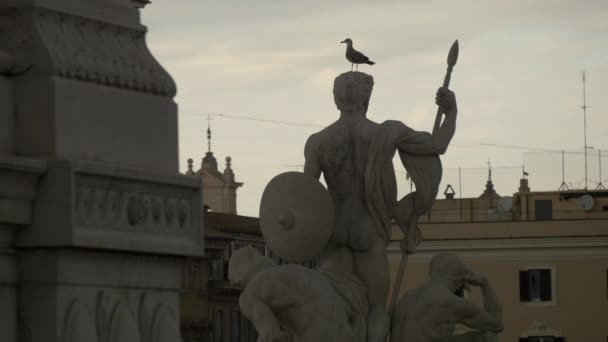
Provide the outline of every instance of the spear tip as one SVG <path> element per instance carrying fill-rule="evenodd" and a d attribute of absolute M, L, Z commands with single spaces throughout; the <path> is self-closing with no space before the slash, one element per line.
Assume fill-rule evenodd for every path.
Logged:
<path fill-rule="evenodd" d="M 458 40 L 455 40 L 451 47 L 449 52 L 447 61 L 448 65 L 453 67 L 456 63 L 458 58 L 459 51 L 459 47 Z"/>

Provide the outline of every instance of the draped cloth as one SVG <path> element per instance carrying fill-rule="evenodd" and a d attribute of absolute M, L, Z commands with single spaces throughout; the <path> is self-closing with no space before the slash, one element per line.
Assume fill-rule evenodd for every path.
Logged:
<path fill-rule="evenodd" d="M 347 308 L 347 312 L 355 340 L 352 342 L 365 342 L 367 334 L 367 323 L 369 304 L 366 295 L 366 289 L 364 284 L 357 276 L 350 274 L 333 270 L 326 269 L 321 266 L 316 270 L 326 278 L 343 301 Z"/>
<path fill-rule="evenodd" d="M 455 130 L 454 120 L 446 120 L 435 136 L 427 132 L 416 131 L 398 121 L 389 120 L 382 123 L 373 137 L 371 143 L 365 171 L 365 202 L 368 210 L 386 243 L 390 241 L 393 217 L 401 224 L 408 221 L 412 215 L 420 216 L 428 212 L 431 208 L 437 195 L 442 175 L 442 167 L 439 155 L 445 152 Z M 416 187 L 416 192 L 407 195 L 397 203 L 397 189 L 395 172 L 392 159 L 398 150 L 401 161 Z"/>

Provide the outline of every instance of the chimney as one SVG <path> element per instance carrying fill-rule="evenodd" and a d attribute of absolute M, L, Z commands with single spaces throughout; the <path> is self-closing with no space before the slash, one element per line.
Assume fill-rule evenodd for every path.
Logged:
<path fill-rule="evenodd" d="M 521 181 L 520 182 L 519 193 L 526 193 L 530 192 L 530 189 L 528 184 L 528 180 L 527 178 L 523 178 L 519 180 Z"/>

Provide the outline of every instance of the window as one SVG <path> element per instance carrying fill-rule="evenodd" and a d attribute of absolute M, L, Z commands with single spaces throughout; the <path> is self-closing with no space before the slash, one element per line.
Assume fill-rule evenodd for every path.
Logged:
<path fill-rule="evenodd" d="M 213 318 L 213 336 L 214 342 L 224 342 L 223 325 L 224 317 L 222 309 L 219 309 L 219 308 L 215 310 Z"/>
<path fill-rule="evenodd" d="M 241 315 L 239 311 L 235 309 L 233 309 L 232 314 L 230 325 L 231 325 L 231 339 L 229 339 L 233 342 L 239 342 L 241 334 L 240 327 L 240 321 Z"/>
<path fill-rule="evenodd" d="M 562 337 L 546 336 L 528 336 L 530 337 L 520 338 L 519 339 L 520 342 L 563 342 L 566 340 Z"/>
<path fill-rule="evenodd" d="M 220 253 L 220 255 L 211 261 L 210 276 L 210 280 L 225 280 L 224 263 L 222 255 Z"/>
<path fill-rule="evenodd" d="M 565 342 L 565 338 L 562 335 L 560 330 L 554 329 L 549 327 L 545 324 L 541 322 L 538 322 L 533 324 L 525 331 L 520 335 L 519 342 Z"/>
<path fill-rule="evenodd" d="M 520 301 L 525 302 L 555 302 L 554 287 L 553 270 L 549 268 L 535 268 L 533 269 L 519 270 L 520 294 Z M 537 341 L 540 342 L 546 342 L 544 341 Z"/>
<path fill-rule="evenodd" d="M 552 205 L 552 200 L 536 200 L 535 203 L 535 218 L 537 221 L 548 220 L 552 220 L 552 212 L 553 214 Z"/>

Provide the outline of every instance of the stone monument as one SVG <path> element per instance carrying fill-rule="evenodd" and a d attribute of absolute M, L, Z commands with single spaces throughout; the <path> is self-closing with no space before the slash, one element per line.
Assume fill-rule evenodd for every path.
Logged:
<path fill-rule="evenodd" d="M 388 121 L 378 124 L 366 118 L 374 82 L 373 77 L 365 73 L 349 71 L 335 78 L 333 92 L 340 115 L 337 121 L 309 137 L 304 150 L 305 160 L 304 173 L 285 173 L 274 178 L 265 189 L 260 208 L 260 222 L 265 240 L 272 250 L 285 259 L 296 261 L 313 257 L 321 259 L 317 272 L 289 266 L 272 266 L 258 257 L 233 257 L 230 263 L 235 279 L 242 273 L 245 287 L 241 300 L 241 309 L 257 328 L 263 341 L 334 341 L 338 327 L 351 340 L 362 340 L 370 342 L 384 342 L 389 334 L 392 313 L 408 254 L 413 253 L 423 237 L 417 226 L 418 218 L 430 209 L 437 194 L 442 172 L 439 155 L 444 154 L 455 132 L 457 109 L 455 94 L 448 89 L 452 69 L 458 56 L 458 45 L 455 41 L 448 57 L 448 70 L 443 85 L 436 93 L 437 115 L 432 133 L 416 131 L 398 121 Z M 403 230 L 404 239 L 401 244 L 403 256 L 393 293 L 393 299 L 389 302 L 389 271 L 386 247 L 390 240 L 393 221 Z M 355 309 L 356 317 L 366 317 L 365 329 L 354 328 L 361 321 L 349 319 L 346 325 L 338 319 L 339 324 L 326 327 L 326 335 L 315 333 L 316 340 L 301 332 L 303 326 L 315 326 L 316 318 L 331 312 L 334 317 L 349 317 Z M 397 151 L 417 190 L 398 201 L 393 158 Z M 314 304 L 322 298 L 327 302 L 340 303 L 340 298 L 346 298 L 346 302 L 353 300 L 353 283 L 348 280 L 358 278 L 368 307 L 335 305 L 331 309 Z M 413 336 L 408 329 L 406 334 L 398 334 L 401 324 L 409 324 L 406 317 L 397 315 L 392 318 L 395 342 Z M 476 274 L 467 273 L 458 280 L 489 289 Z M 329 283 L 335 290 L 324 296 L 314 292 Z M 428 329 L 442 331 L 444 324 L 428 323 Z M 327 185 L 327 192 L 317 181 L 322 174 Z M 407 302 L 401 301 L 399 313 L 409 310 Z M 277 278 L 276 283 L 261 285 L 266 281 Z"/>
<path fill-rule="evenodd" d="M 140 8 L 150 1 L 143 0 L 7 0 L 0 3 L 0 248 L 0 340 L 4 342 L 64 342 L 180 341 L 178 304 L 183 256 L 202 255 L 201 190 L 199 180 L 178 174 L 177 107 L 173 99 L 177 90 L 173 80 L 149 52 L 145 43 L 146 29 L 140 22 Z"/>
<path fill-rule="evenodd" d="M 398 303 L 392 318 L 392 328 L 390 336 L 390 342 L 485 342 L 495 341 L 496 333 L 503 331 L 502 309 L 497 297 L 487 279 L 483 276 L 467 268 L 463 261 L 455 255 L 449 254 L 438 254 L 430 261 L 429 280 L 421 287 L 408 291 Z M 472 285 L 481 288 L 485 308 L 480 308 L 468 300 L 456 295 L 465 289 L 469 290 Z M 462 334 L 454 335 L 455 324 L 461 324 L 474 330 Z"/>
<path fill-rule="evenodd" d="M 367 324 L 366 319 L 367 303 L 363 285 L 355 276 L 349 279 L 349 293 L 343 289 L 346 283 L 342 282 L 343 288 L 337 288 L 330 278 L 324 274 L 296 264 L 287 264 L 279 266 L 270 258 L 262 256 L 257 249 L 247 247 L 237 250 L 230 260 L 229 269 L 229 279 L 234 285 L 246 286 L 241 295 L 239 303 L 243 314 L 251 319 L 260 335 L 258 341 L 262 342 L 283 341 L 303 341 L 307 342 L 326 341 L 365 342 Z"/>

